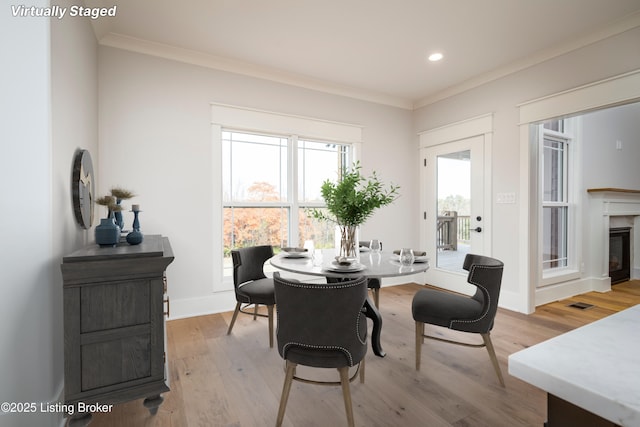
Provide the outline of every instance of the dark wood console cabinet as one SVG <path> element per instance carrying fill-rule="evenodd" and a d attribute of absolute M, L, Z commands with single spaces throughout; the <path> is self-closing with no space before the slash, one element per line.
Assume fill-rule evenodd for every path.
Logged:
<path fill-rule="evenodd" d="M 166 371 L 165 330 L 165 302 L 167 306 L 165 270 L 174 258 L 168 238 L 151 234 L 139 245 L 134 246 L 124 243 L 112 248 L 103 248 L 93 244 L 64 257 L 61 267 L 63 279 L 65 378 L 65 405 L 74 406 L 70 425 L 85 425 L 90 422 L 92 405 L 116 404 L 145 397 L 144 405 L 155 415 L 162 400 L 161 394 L 169 391 L 168 378 Z"/>

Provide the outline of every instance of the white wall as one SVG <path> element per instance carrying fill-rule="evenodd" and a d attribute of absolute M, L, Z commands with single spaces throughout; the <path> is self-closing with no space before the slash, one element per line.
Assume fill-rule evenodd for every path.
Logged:
<path fill-rule="evenodd" d="M 417 110 L 415 114 L 414 133 L 485 114 L 494 113 L 492 193 L 493 231 L 492 239 L 494 256 L 504 261 L 505 267 L 500 305 L 520 311 L 529 310 L 526 303 L 530 282 L 522 279 L 521 272 L 528 276 L 529 266 L 521 257 L 520 248 L 529 244 L 528 237 L 520 232 L 529 225 L 520 223 L 522 204 L 530 195 L 520 193 L 520 144 L 518 104 L 640 68 L 640 55 L 629 52 L 637 52 L 640 45 L 640 27 L 545 62 Z M 495 204 L 496 193 L 516 193 L 516 204 Z"/>
<path fill-rule="evenodd" d="M 215 102 L 359 125 L 363 125 L 362 161 L 365 172 L 377 170 L 383 179 L 400 185 L 402 197 L 391 206 L 383 208 L 363 226 L 363 235 L 376 235 L 389 248 L 418 244 L 413 215 L 418 213 L 416 147 L 411 134 L 411 112 L 200 67 L 112 48 L 99 47 L 100 150 L 100 192 L 106 192 L 111 185 L 121 185 L 134 191 L 139 195 L 135 200 L 144 212 L 140 215 L 141 231 L 147 234 L 163 234 L 170 238 L 176 259 L 167 271 L 173 318 L 234 308 L 232 292 L 213 295 L 213 283 L 221 273 L 211 270 L 213 247 L 222 243 L 212 239 L 214 210 L 220 209 L 221 201 L 213 198 L 212 176 L 220 172 L 212 167 L 210 103 Z"/>
<path fill-rule="evenodd" d="M 62 397 L 63 365 L 62 285 L 59 265 L 64 254 L 82 245 L 87 236 L 75 226 L 71 202 L 70 182 L 73 153 L 77 145 L 97 152 L 97 79 L 96 42 L 86 20 L 64 20 L 58 22 L 34 18 L 13 18 L 10 7 L 4 7 L 1 14 L 3 64 L 0 82 L 2 97 L 0 105 L 2 153 L 0 157 L 0 192 L 2 199 L 1 229 L 3 244 L 0 253 L 2 268 L 0 311 L 2 315 L 0 334 L 2 345 L 0 352 L 0 402 L 55 402 Z M 0 426 L 60 426 L 63 414 L 38 412 L 31 414 L 0 413 Z M 29 5 L 44 6 L 49 2 L 37 1 Z"/>
<path fill-rule="evenodd" d="M 582 115 L 583 131 L 581 144 L 582 164 L 582 184 L 584 190 L 591 188 L 616 188 L 640 190 L 640 126 L 640 103 L 614 107 Z M 621 149 L 617 148 L 616 141 L 620 141 Z"/>

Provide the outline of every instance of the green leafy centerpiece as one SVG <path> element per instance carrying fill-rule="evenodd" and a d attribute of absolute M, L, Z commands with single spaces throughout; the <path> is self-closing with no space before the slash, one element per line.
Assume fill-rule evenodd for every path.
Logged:
<path fill-rule="evenodd" d="M 333 222 L 338 226 L 340 234 L 340 245 L 338 257 L 354 258 L 358 256 L 358 227 L 362 224 L 379 208 L 390 204 L 397 199 L 399 186 L 391 184 L 387 186 L 381 182 L 375 171 L 368 177 L 362 176 L 360 162 L 355 162 L 351 170 L 344 173 L 338 183 L 327 180 L 322 184 L 321 193 L 327 205 L 326 211 L 318 209 L 310 209 L 308 215 L 318 220 Z"/>

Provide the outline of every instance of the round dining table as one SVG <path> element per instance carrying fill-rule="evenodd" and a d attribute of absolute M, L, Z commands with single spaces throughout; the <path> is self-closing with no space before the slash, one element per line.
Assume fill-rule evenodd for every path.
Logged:
<path fill-rule="evenodd" d="M 345 267 L 335 264 L 335 252 L 332 248 L 331 249 L 317 250 L 312 254 L 291 254 L 284 251 L 268 260 L 272 266 L 280 270 L 305 275 L 326 277 L 328 281 L 337 280 L 346 280 L 356 277 L 363 276 L 369 278 L 379 278 L 404 276 L 422 273 L 429 269 L 429 260 L 425 257 L 418 257 L 416 262 L 410 265 L 401 265 L 397 255 L 389 252 L 361 252 L 359 257 L 352 265 Z M 371 336 L 372 349 L 376 355 L 382 357 L 386 355 L 380 344 L 380 338 L 382 326 L 382 318 L 377 308 L 368 295 L 363 308 L 365 315 L 373 321 L 373 328 Z"/>

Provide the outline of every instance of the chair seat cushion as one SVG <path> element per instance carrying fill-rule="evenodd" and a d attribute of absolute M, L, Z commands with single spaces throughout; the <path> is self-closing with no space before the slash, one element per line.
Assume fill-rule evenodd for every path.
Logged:
<path fill-rule="evenodd" d="M 247 282 L 239 286 L 237 291 L 238 297 L 243 296 L 246 300 L 242 302 L 250 303 L 254 303 L 266 305 L 275 305 L 275 296 L 273 279 L 269 278 L 260 279 Z"/>
<path fill-rule="evenodd" d="M 422 289 L 415 294 L 412 303 L 412 311 L 414 320 L 421 322 L 451 328 L 451 321 L 473 321 L 482 316 L 483 307 L 481 303 L 470 297 L 432 289 Z"/>

